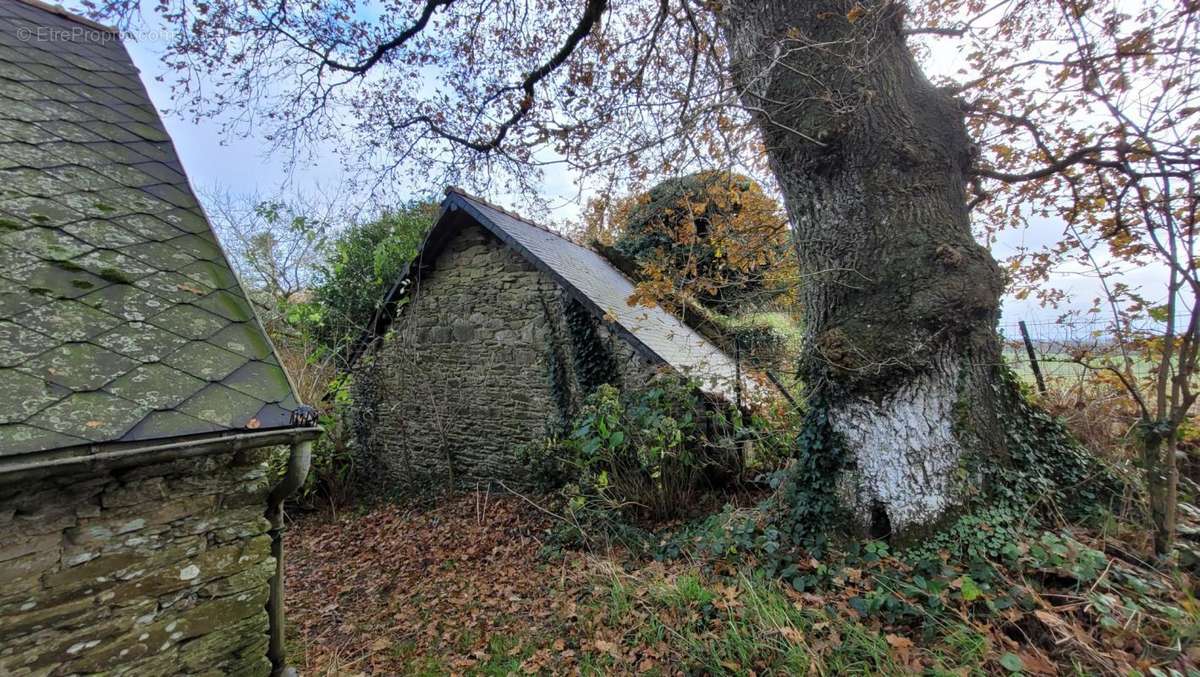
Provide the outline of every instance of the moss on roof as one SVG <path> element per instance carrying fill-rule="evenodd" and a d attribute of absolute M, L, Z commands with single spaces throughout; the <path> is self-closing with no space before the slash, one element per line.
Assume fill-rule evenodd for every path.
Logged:
<path fill-rule="evenodd" d="M 123 45 L 109 34 L 102 39 L 60 14 L 22 3 L 0 2 L 0 384 L 0 457 L 92 443 L 163 439 L 204 433 L 288 426 L 296 401 L 279 363 L 189 186 L 179 159 Z M 31 26 L 56 29 L 53 40 L 29 39 Z"/>

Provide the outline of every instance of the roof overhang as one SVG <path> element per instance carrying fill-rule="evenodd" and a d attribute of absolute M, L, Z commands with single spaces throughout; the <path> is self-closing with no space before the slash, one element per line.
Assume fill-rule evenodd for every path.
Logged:
<path fill-rule="evenodd" d="M 316 438 L 324 431 L 318 425 L 257 431 L 224 432 L 148 441 L 99 443 L 0 457 L 0 485 L 53 475 L 73 474 L 80 472 L 101 472 L 129 466 L 142 465 L 271 446 L 288 445 Z"/>

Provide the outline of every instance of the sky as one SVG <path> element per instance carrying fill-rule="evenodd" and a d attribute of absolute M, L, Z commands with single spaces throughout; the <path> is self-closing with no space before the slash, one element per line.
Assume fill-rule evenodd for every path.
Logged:
<path fill-rule="evenodd" d="M 330 147 L 307 148 L 309 156 L 291 166 L 283 153 L 271 154 L 269 141 L 253 131 L 239 136 L 223 135 L 220 120 L 206 119 L 197 122 L 184 115 L 164 112 L 163 120 L 175 144 L 181 160 L 202 203 L 215 192 L 257 196 L 329 194 L 337 192 L 347 178 Z M 1052 282 L 1069 293 L 1069 302 L 1058 308 L 1042 308 L 1033 299 L 1019 300 L 1009 295 L 1003 299 L 1002 326 L 1011 326 L 1021 319 L 1043 328 L 1068 309 L 1085 310 L 1099 291 L 1098 280 L 1081 268 L 1074 271 L 1060 271 Z M 161 112 L 171 108 L 172 94 L 169 82 L 157 79 L 165 72 L 161 59 L 170 35 L 149 27 L 138 27 L 126 36 L 126 46 L 140 71 L 151 98 Z M 573 180 L 560 166 L 550 166 L 546 171 L 540 194 L 551 205 L 550 218 L 560 224 L 576 219 L 581 205 L 574 199 L 576 192 Z M 1034 246 L 1057 241 L 1062 235 L 1062 225 L 1043 220 L 1033 222 L 1029 229 L 1005 231 L 991 247 L 994 257 L 1001 260 L 1023 245 Z M 1162 285 L 1159 271 L 1147 269 L 1134 274 L 1131 281 L 1153 287 Z M 512 205 L 512 196 L 488 195 L 489 199 L 502 205 Z M 931 65 L 936 69 L 938 60 L 953 58 L 950 54 L 939 55 L 934 53 Z"/>

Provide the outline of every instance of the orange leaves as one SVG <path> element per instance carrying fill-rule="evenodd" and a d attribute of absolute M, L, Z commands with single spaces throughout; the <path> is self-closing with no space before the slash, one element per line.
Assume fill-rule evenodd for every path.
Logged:
<path fill-rule="evenodd" d="M 1026 673 L 1036 675 L 1055 675 L 1059 674 L 1056 666 L 1052 663 L 1042 654 L 1033 650 L 1027 649 L 1016 653 L 1020 659 L 1022 668 Z"/>
<path fill-rule="evenodd" d="M 703 172 L 664 181 L 647 192 L 616 200 L 608 198 L 591 203 L 585 215 L 584 235 L 625 272 L 636 277 L 639 284 L 635 302 L 647 304 L 653 301 L 674 309 L 695 298 L 704 304 L 717 298 L 728 301 L 768 289 L 776 296 L 792 287 L 797 276 L 789 229 L 779 206 L 750 179 L 725 172 Z"/>
<path fill-rule="evenodd" d="M 545 597 L 555 589 L 560 571 L 543 571 L 537 552 L 540 544 L 536 537 L 545 526 L 546 517 L 512 498 L 470 495 L 426 512 L 404 511 L 394 506 L 383 506 L 364 516 L 331 523 L 308 518 L 288 535 L 289 620 L 305 640 L 308 672 L 319 672 L 313 666 L 328 665 L 333 656 L 362 658 L 358 668 L 377 673 L 406 674 L 425 656 L 445 656 L 444 668 L 458 672 L 491 662 L 518 665 L 527 657 L 532 667 L 544 658 L 528 652 L 527 636 L 574 612 L 569 598 L 549 600 Z M 563 561 L 561 573 L 570 574 L 571 561 Z M 488 642 L 494 637 L 505 637 L 504 643 Z"/>
<path fill-rule="evenodd" d="M 620 646 L 615 643 L 601 639 L 597 639 L 593 644 L 597 651 L 608 654 L 618 659 L 622 659 L 623 655 L 621 651 Z"/>

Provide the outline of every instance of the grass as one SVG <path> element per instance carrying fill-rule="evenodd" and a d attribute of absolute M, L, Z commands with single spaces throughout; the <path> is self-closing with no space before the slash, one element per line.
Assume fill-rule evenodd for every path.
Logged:
<path fill-rule="evenodd" d="M 797 342 L 802 338 L 802 328 L 800 322 L 791 315 L 784 312 L 760 312 L 746 315 L 733 321 L 735 325 L 745 324 L 750 325 L 765 325 Z"/>
<path fill-rule="evenodd" d="M 520 639 L 505 635 L 497 635 L 489 639 L 488 643 L 489 657 L 485 662 L 472 672 L 479 675 L 489 677 L 501 677 L 519 672 L 524 660 L 532 651 Z"/>
<path fill-rule="evenodd" d="M 648 647 L 647 655 L 665 653 L 669 659 L 662 665 L 652 657 L 610 665 L 617 672 L 658 668 L 690 674 L 751 674 L 902 675 L 925 669 L 933 674 L 982 674 L 990 649 L 988 640 L 962 623 L 933 624 L 933 639 L 918 649 L 911 641 L 859 622 L 853 612 L 841 613 L 816 604 L 805 604 L 780 584 L 743 571 L 733 583 L 711 578 L 696 570 L 672 573 L 659 569 L 628 573 L 601 564 L 594 576 L 597 591 L 583 616 L 594 634 L 605 636 L 620 635 L 622 647 Z M 606 662 L 604 655 L 589 655 L 589 660 L 598 666 Z"/>
<path fill-rule="evenodd" d="M 1093 549 L 1119 541 L 1088 539 L 1091 546 L 1063 535 L 1026 541 L 1020 561 L 968 600 L 965 595 L 965 570 L 951 566 L 936 589 L 894 562 L 845 569 L 824 588 L 802 592 L 778 580 L 730 563 L 639 560 L 620 552 L 545 551 L 537 538 L 549 524 L 544 515 L 515 500 L 466 496 L 441 507 L 405 512 L 389 506 L 330 525 L 300 522 L 289 543 L 289 656 L 307 674 L 505 675 L 509 674 L 950 675 L 1010 674 L 1010 665 L 1048 665 L 1059 674 L 1092 674 L 1114 666 L 1187 668 L 1200 660 L 1200 607 L 1183 572 L 1172 578 Z M 909 602 L 905 612 L 863 611 L 863 602 L 881 596 Z M 1003 602 L 1012 588 L 1033 606 L 997 606 L 995 614 L 981 610 L 987 604 Z"/>

